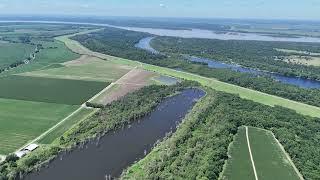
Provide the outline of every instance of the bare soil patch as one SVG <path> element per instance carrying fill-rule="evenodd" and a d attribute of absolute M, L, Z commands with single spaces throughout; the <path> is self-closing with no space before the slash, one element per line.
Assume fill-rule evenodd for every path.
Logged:
<path fill-rule="evenodd" d="M 116 82 L 115 82 L 114 86 L 110 91 L 103 94 L 99 97 L 97 103 L 100 103 L 105 105 L 120 99 L 129 93 L 136 91 L 140 89 L 149 84 L 150 78 L 154 77 L 155 75 L 154 73 L 138 69 L 133 69 L 131 71 Z"/>

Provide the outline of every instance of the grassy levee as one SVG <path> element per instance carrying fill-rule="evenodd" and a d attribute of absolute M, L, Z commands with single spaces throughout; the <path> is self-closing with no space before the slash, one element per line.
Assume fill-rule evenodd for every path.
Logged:
<path fill-rule="evenodd" d="M 50 132 L 39 140 L 37 142 L 41 144 L 50 144 L 54 142 L 57 138 L 61 136 L 67 131 L 77 124 L 83 120 L 88 118 L 89 117 L 94 113 L 97 112 L 97 109 L 88 109 L 84 108 L 69 118 L 64 122 Z"/>
<path fill-rule="evenodd" d="M 62 119 L 78 108 L 80 106 L 73 106 L 61 104 L 46 103 L 38 102 L 25 101 L 5 99 L 0 99 L 0 154 L 7 154 L 12 152 L 16 150 L 30 141 L 37 137 L 56 124 Z"/>
<path fill-rule="evenodd" d="M 228 155 L 229 153 L 230 158 L 229 159 L 226 163 L 220 179 L 223 180 L 235 180 L 242 179 L 251 180 L 255 180 L 255 178 L 250 158 L 249 150 L 247 144 L 245 127 L 240 127 L 237 134 L 235 136 L 233 143 L 230 145 Z"/>
<path fill-rule="evenodd" d="M 216 80 L 217 79 L 208 78 L 194 74 L 179 71 L 172 69 L 151 65 L 142 63 L 135 61 L 125 59 L 111 56 L 100 53 L 94 52 L 83 46 L 78 42 L 68 38 L 79 34 L 74 35 L 63 36 L 56 38 L 56 39 L 65 43 L 66 46 L 76 53 L 81 54 L 94 56 L 98 57 L 102 59 L 109 60 L 122 64 L 134 66 L 139 66 L 143 69 L 156 72 L 161 74 L 175 77 L 190 80 L 196 81 L 204 85 L 216 90 L 234 94 L 238 94 L 242 98 L 250 100 L 267 105 L 272 106 L 280 106 L 288 108 L 296 111 L 304 115 L 308 115 L 314 117 L 320 117 L 320 108 L 302 103 L 271 95 L 257 91 L 226 83 Z M 93 31 L 88 31 L 86 32 L 82 32 L 81 34 L 89 33 Z"/>

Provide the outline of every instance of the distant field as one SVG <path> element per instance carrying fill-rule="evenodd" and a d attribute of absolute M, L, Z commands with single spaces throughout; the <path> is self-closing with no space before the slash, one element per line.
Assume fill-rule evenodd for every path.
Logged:
<path fill-rule="evenodd" d="M 66 67 L 54 68 L 45 70 L 35 71 L 22 74 L 27 76 L 44 77 L 59 78 L 66 79 L 74 79 L 83 80 L 96 81 L 109 82 L 114 81 L 118 79 L 130 71 L 131 67 L 126 66 L 117 64 L 107 61 L 102 60 L 97 58 L 84 56 L 76 60 L 67 62 L 62 65 Z"/>
<path fill-rule="evenodd" d="M 27 44 L 17 43 L 0 43 L 0 69 L 3 68 L 8 67 L 10 64 L 27 59 L 34 50 L 35 48 L 35 46 Z"/>
<path fill-rule="evenodd" d="M 301 64 L 301 65 L 314 66 L 320 66 L 320 57 L 304 56 L 287 56 L 284 61 L 288 63 Z"/>
<path fill-rule="evenodd" d="M 34 101 L 53 103 L 74 105 L 78 105 L 82 104 L 88 100 L 93 96 L 110 84 L 103 82 L 88 81 L 70 80 L 64 79 L 42 78 L 35 77 L 15 76 L 9 76 L 7 77 L 0 78 L 0 82 L 1 86 L 0 91 L 0 98 L 15 99 L 19 100 Z"/>
<path fill-rule="evenodd" d="M 58 104 L 45 103 L 14 100 L 4 99 L 0 99 L 0 154 L 7 154 L 12 152 L 16 150 L 25 144 L 38 136 L 43 133 L 51 127 L 70 114 L 76 109 L 78 108 L 78 106 L 74 106 Z"/>
<path fill-rule="evenodd" d="M 72 127 L 72 126 L 85 119 L 93 113 L 97 111 L 94 109 L 89 109 L 83 108 L 82 110 L 72 116 L 63 123 L 56 128 L 48 134 L 38 141 L 38 143 L 43 144 L 50 144 L 56 139 L 61 136 Z"/>
<path fill-rule="evenodd" d="M 284 154 L 275 140 L 271 132 L 260 129 L 249 127 L 248 132 L 250 144 L 252 155 L 256 170 L 259 180 L 300 180 L 293 168 L 289 161 Z M 231 157 L 228 161 L 225 169 L 223 173 L 223 179 L 228 180 L 239 180 L 237 179 L 256 180 L 253 171 L 253 167 L 250 158 L 246 135 L 246 131 L 244 127 L 241 127 L 236 135 L 235 142 L 231 145 L 230 152 Z"/>
<path fill-rule="evenodd" d="M 40 50 L 40 52 L 36 55 L 36 59 L 35 60 L 42 63 L 60 63 L 76 59 L 80 57 L 81 56 L 75 53 L 74 53 L 67 48 L 66 47 L 64 44 L 58 41 L 50 42 L 43 41 L 39 42 L 41 43 L 44 48 L 45 49 Z"/>

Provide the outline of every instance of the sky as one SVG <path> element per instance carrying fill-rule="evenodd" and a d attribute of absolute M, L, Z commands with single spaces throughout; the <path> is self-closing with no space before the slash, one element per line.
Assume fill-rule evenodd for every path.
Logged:
<path fill-rule="evenodd" d="M 320 20 L 320 0 L 0 0 L 0 14 L 5 15 L 19 14 L 22 15 L 33 15 L 37 14 L 44 15 L 84 15 L 107 16 L 123 16 L 146 17 L 184 17 L 207 18 L 244 18 L 267 19 L 303 19 Z"/>

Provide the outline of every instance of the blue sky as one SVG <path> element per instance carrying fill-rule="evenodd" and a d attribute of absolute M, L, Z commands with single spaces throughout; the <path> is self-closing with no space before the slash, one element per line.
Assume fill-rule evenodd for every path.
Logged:
<path fill-rule="evenodd" d="M 82 15 L 118 16 L 122 16 L 173 17 L 185 17 L 234 18 L 252 18 L 275 19 L 307 19 L 320 20 L 320 0 L 0 0 L 0 14 L 47 14 Z"/>

